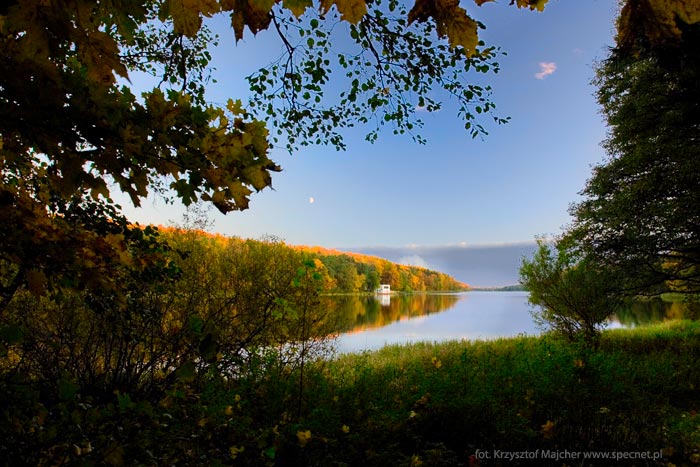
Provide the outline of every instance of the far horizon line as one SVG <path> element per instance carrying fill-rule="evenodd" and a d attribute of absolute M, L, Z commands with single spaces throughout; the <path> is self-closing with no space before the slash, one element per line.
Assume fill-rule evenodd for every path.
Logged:
<path fill-rule="evenodd" d="M 535 246 L 537 243 L 535 239 L 529 240 L 502 242 L 474 243 L 464 242 L 440 244 L 407 244 L 395 246 L 385 245 L 369 245 L 346 247 L 348 246 L 336 247 L 323 247 L 346 251 L 350 251 L 353 249 L 406 249 L 410 250 L 454 248 L 472 249 L 489 248 L 500 248 L 520 246 Z"/>

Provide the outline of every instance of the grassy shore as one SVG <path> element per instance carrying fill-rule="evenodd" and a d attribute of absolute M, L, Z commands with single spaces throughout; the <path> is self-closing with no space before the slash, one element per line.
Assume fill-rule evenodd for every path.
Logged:
<path fill-rule="evenodd" d="M 520 466 L 697 466 L 700 459 L 700 322 L 677 321 L 629 330 L 604 331 L 597 348 L 571 343 L 551 335 L 472 342 L 426 343 L 388 347 L 376 352 L 342 355 L 332 360 L 317 360 L 295 368 L 281 361 L 279 355 L 253 354 L 245 372 L 228 378 L 215 371 L 198 373 L 182 367 L 167 392 L 142 395 L 119 392 L 101 395 L 91 386 L 80 389 L 69 380 L 27 383 L 8 379 L 0 386 L 2 422 L 0 426 L 0 465 L 40 465 L 123 466 L 127 465 L 226 466 Z"/>
<path fill-rule="evenodd" d="M 278 417 L 275 444 L 277 465 L 420 465 L 431 466 L 570 465 L 697 465 L 700 461 L 700 323 L 679 321 L 631 330 L 605 331 L 596 350 L 551 336 L 510 338 L 484 342 L 457 342 L 386 347 L 378 352 L 347 355 L 306 369 L 302 397 L 292 396 L 292 388 L 268 386 L 265 397 L 271 403 L 255 417 Z M 586 460 L 584 457 L 609 455 L 608 460 Z M 285 402 L 274 395 L 288 394 Z"/>

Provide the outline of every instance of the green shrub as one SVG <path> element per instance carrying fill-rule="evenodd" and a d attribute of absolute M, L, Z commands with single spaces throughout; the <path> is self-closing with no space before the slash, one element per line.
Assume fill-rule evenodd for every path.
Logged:
<path fill-rule="evenodd" d="M 579 254 L 562 241 L 557 242 L 553 247 L 543 239 L 538 239 L 538 249 L 532 259 L 523 259 L 520 270 L 521 282 L 530 293 L 529 302 L 540 309 L 532 313 L 534 318 L 541 324 L 574 340 L 581 337 L 588 343 L 594 343 L 602 326 L 622 303 L 617 289 L 618 279 L 615 273 Z"/>

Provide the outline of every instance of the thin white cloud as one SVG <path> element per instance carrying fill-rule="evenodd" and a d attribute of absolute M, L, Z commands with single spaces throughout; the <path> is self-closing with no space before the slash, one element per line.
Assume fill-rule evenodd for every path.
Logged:
<path fill-rule="evenodd" d="M 537 79 L 542 80 L 547 76 L 552 74 L 556 71 L 557 67 L 556 62 L 540 62 L 539 64 L 540 68 L 540 72 L 539 72 L 534 75 Z"/>

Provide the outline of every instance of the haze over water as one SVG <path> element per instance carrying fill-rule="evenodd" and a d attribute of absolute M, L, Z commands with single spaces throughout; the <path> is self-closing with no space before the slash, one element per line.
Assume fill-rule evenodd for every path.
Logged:
<path fill-rule="evenodd" d="M 523 257 L 531 257 L 536 249 L 535 242 L 524 242 L 504 245 L 482 246 L 457 245 L 449 246 L 374 247 L 354 248 L 352 251 L 381 257 L 393 262 L 424 267 L 448 274 L 458 280 L 477 287 L 500 287 L 518 284 L 519 278 L 518 271 Z"/>

